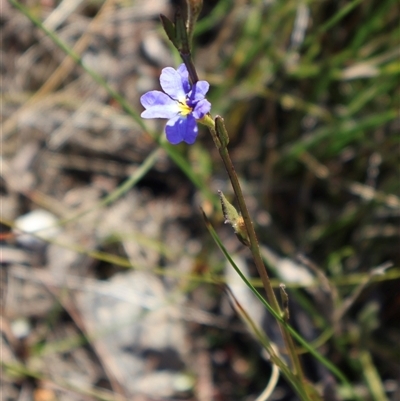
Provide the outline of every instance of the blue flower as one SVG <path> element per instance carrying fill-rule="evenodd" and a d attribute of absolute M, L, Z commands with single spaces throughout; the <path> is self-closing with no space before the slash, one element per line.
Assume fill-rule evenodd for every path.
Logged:
<path fill-rule="evenodd" d="M 172 144 L 177 144 L 183 141 L 189 144 L 193 144 L 198 134 L 198 129 L 196 120 L 203 118 L 211 109 L 211 104 L 204 98 L 209 88 L 209 83 L 205 81 L 198 81 L 192 87 L 189 81 L 189 75 L 185 64 L 181 64 L 177 70 L 169 67 L 163 69 L 160 78 L 160 84 L 165 93 L 156 90 L 145 93 L 140 99 L 141 103 L 146 110 L 142 112 L 141 117 L 146 118 L 164 118 L 169 119 L 165 129 L 168 141 Z"/>

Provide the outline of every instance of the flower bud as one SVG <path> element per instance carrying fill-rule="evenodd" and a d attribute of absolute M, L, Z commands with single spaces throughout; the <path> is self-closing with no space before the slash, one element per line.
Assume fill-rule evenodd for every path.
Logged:
<path fill-rule="evenodd" d="M 243 217 L 238 213 L 233 205 L 227 200 L 222 191 L 218 191 L 220 199 L 225 220 L 224 222 L 225 224 L 229 223 L 233 228 L 235 233 L 238 238 L 244 245 L 249 246 L 250 244 L 247 231 Z"/>
<path fill-rule="evenodd" d="M 192 40 L 195 23 L 201 11 L 203 3 L 203 0 L 186 0 L 187 6 L 187 31 L 189 39 L 190 44 Z"/>

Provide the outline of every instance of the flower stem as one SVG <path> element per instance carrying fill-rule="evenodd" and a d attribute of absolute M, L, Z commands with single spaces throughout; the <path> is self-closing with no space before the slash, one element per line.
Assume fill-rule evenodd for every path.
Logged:
<path fill-rule="evenodd" d="M 197 82 L 199 81 L 196 69 L 193 62 L 192 58 L 191 53 L 186 53 L 180 52 L 180 55 L 189 73 L 190 80 L 193 85 Z"/>
<path fill-rule="evenodd" d="M 250 243 L 249 247 L 252 254 L 258 272 L 262 281 L 269 302 L 272 308 L 282 317 L 282 312 L 276 297 L 269 277 L 262 258 L 256 234 L 254 228 L 243 194 L 239 181 L 228 151 L 227 147 L 222 145 L 214 128 L 207 124 L 221 157 L 226 169 L 236 196 L 239 208 L 245 223 Z M 278 322 L 282 336 L 284 340 L 294 373 L 303 382 L 304 376 L 298 355 L 292 338 L 281 322 Z"/>
<path fill-rule="evenodd" d="M 243 194 L 239 181 L 228 151 L 227 145 L 229 141 L 228 137 L 222 140 L 217 133 L 215 123 L 209 113 L 199 121 L 208 127 L 228 174 L 243 218 L 250 242 L 249 247 L 266 293 L 268 301 L 273 309 L 279 316 L 283 316 L 282 312 L 276 297 L 261 255 L 257 237 L 254 228 Z M 306 382 L 298 354 L 297 354 L 293 339 L 283 323 L 278 320 L 278 324 L 292 365 L 293 372 L 306 387 Z M 189 74 L 192 84 L 194 84 L 198 81 L 198 77 L 189 47 L 189 52 L 179 50 L 181 57 L 185 64 Z"/>

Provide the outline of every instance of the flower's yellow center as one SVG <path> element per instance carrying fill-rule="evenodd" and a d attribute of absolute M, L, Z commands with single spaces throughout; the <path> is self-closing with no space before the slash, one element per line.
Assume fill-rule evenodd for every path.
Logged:
<path fill-rule="evenodd" d="M 193 109 L 187 105 L 185 101 L 181 102 L 180 100 L 179 103 L 180 115 L 185 116 L 186 116 L 191 113 Z"/>

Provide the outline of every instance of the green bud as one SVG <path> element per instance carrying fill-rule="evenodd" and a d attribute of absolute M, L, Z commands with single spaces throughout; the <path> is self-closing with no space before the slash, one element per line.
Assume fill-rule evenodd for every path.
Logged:
<path fill-rule="evenodd" d="M 186 27 L 182 16 L 179 8 L 178 8 L 175 14 L 175 32 L 176 46 L 178 50 L 181 54 L 190 54 L 190 49 L 188 36 Z"/>
<path fill-rule="evenodd" d="M 220 199 L 225 220 L 224 222 L 225 224 L 229 223 L 233 228 L 235 233 L 238 238 L 244 245 L 249 246 L 250 244 L 246 228 L 243 217 L 239 214 L 233 205 L 227 200 L 222 191 L 218 191 Z"/>
<path fill-rule="evenodd" d="M 225 147 L 228 145 L 229 141 L 229 137 L 224 123 L 224 119 L 220 116 L 216 116 L 215 121 L 215 125 L 217 136 L 222 146 Z"/>
<path fill-rule="evenodd" d="M 162 25 L 169 39 L 174 45 L 176 48 L 177 46 L 175 35 L 175 27 L 174 23 L 167 18 L 167 17 L 162 14 L 160 14 L 160 17 Z"/>
<path fill-rule="evenodd" d="M 285 290 L 285 286 L 284 284 L 280 284 L 280 296 L 281 294 L 283 312 L 282 317 L 287 323 L 290 317 L 289 306 L 289 298 L 287 293 Z"/>
<path fill-rule="evenodd" d="M 171 21 L 165 16 L 161 14 L 160 15 L 161 22 L 166 33 L 169 39 L 173 44 L 178 51 L 182 54 L 190 54 L 188 34 L 186 28 L 185 23 L 182 16 L 179 7 L 175 14 L 175 24 Z"/>
<path fill-rule="evenodd" d="M 193 36 L 194 27 L 203 5 L 203 0 L 186 0 L 188 13 L 187 20 L 187 30 L 189 41 L 190 45 L 191 44 Z"/>

